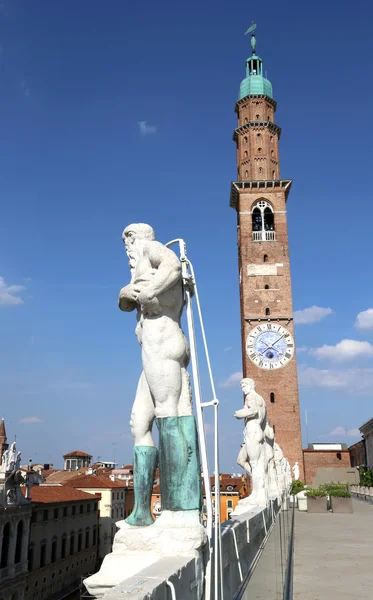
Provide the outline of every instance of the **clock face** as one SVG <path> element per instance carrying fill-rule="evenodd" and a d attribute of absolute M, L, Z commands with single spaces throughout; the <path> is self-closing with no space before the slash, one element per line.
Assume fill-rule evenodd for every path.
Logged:
<path fill-rule="evenodd" d="M 271 370 L 286 366 L 294 355 L 294 340 L 289 331 L 278 323 L 263 323 L 251 330 L 247 338 L 246 347 L 247 354 L 251 361 L 259 367 L 264 369 Z"/>

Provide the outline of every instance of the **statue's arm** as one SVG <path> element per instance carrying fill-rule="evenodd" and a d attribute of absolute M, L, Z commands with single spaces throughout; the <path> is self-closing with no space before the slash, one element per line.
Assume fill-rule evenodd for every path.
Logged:
<path fill-rule="evenodd" d="M 170 288 L 174 286 L 177 282 L 181 280 L 181 264 L 175 253 L 160 243 L 155 241 L 153 241 L 148 243 L 146 248 L 151 264 L 155 266 L 157 269 L 143 293 L 150 299 L 156 297 Z M 141 303 L 141 298 L 139 300 Z"/>
<path fill-rule="evenodd" d="M 118 303 L 120 310 L 127 312 L 130 312 L 136 309 L 136 299 L 137 295 L 135 291 L 132 283 L 131 283 L 121 289 L 120 291 Z"/>
<path fill-rule="evenodd" d="M 241 419 L 246 418 L 250 419 L 254 418 L 258 416 L 257 410 L 252 408 L 248 406 L 244 406 L 243 408 L 235 412 L 234 415 L 237 419 Z"/>

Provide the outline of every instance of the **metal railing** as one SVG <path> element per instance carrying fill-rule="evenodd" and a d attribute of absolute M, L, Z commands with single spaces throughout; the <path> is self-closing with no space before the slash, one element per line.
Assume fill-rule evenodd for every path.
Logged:
<path fill-rule="evenodd" d="M 287 560 L 285 575 L 284 591 L 283 596 L 283 600 L 292 600 L 293 596 L 293 568 L 294 546 L 294 533 L 295 503 L 293 503 L 292 507 L 291 526 L 289 538 L 289 542 Z"/>

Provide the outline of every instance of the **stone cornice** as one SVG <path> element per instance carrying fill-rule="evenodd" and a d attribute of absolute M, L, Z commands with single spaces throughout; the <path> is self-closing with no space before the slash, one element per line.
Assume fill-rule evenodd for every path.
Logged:
<path fill-rule="evenodd" d="M 249 98 L 260 98 L 264 99 L 271 104 L 274 108 L 274 110 L 276 110 L 277 104 L 277 102 L 269 96 L 264 94 L 250 94 L 238 100 L 235 105 L 235 112 L 237 112 L 238 114 L 239 106 L 242 104 Z"/>
<path fill-rule="evenodd" d="M 281 136 L 281 128 L 273 122 L 267 121 L 250 121 L 238 127 L 234 130 L 233 137 L 233 141 L 237 142 L 239 134 L 242 134 L 254 127 L 262 127 L 270 129 L 273 132 L 278 134 L 278 140 Z"/>
<path fill-rule="evenodd" d="M 262 190 L 265 196 L 266 191 L 279 191 L 283 190 L 285 193 L 285 200 L 287 200 L 292 184 L 292 180 L 284 180 L 257 180 L 235 181 L 231 182 L 230 205 L 231 207 L 237 210 L 238 206 L 239 194 L 244 191 L 249 192 L 258 192 Z"/>

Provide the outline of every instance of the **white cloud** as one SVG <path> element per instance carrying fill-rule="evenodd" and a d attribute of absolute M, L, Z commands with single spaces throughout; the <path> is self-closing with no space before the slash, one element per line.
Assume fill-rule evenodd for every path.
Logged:
<path fill-rule="evenodd" d="M 366 341 L 361 341 L 345 339 L 335 345 L 336 346 L 325 345 L 319 348 L 312 349 L 311 352 L 317 359 L 334 361 L 335 362 L 345 362 L 353 360 L 357 358 L 365 358 L 373 356 L 373 345 Z"/>
<path fill-rule="evenodd" d="M 333 314 L 333 310 L 330 308 L 325 308 L 316 306 L 312 306 L 302 310 L 294 311 L 294 321 L 296 325 L 303 324 L 312 324 L 320 321 L 328 315 Z"/>
<path fill-rule="evenodd" d="M 232 350 L 232 346 L 229 346 L 225 348 L 224 351 L 225 352 L 230 352 Z"/>
<path fill-rule="evenodd" d="M 366 310 L 361 312 L 357 315 L 355 325 L 358 329 L 365 330 L 373 330 L 373 308 L 370 308 Z"/>
<path fill-rule="evenodd" d="M 300 365 L 298 370 L 299 382 L 303 387 L 322 388 L 331 389 L 349 392 L 359 396 L 371 395 L 373 386 L 373 368 L 326 369 L 318 369 L 304 365 Z"/>
<path fill-rule="evenodd" d="M 225 380 L 219 384 L 219 387 L 224 388 L 236 387 L 240 382 L 243 376 L 241 371 L 239 371 L 232 374 Z"/>
<path fill-rule="evenodd" d="M 298 346 L 300 347 L 296 347 L 296 352 L 299 353 L 304 353 L 308 352 L 308 348 L 305 346 Z"/>
<path fill-rule="evenodd" d="M 140 133 L 143 136 L 151 135 L 157 133 L 157 126 L 153 125 L 147 125 L 147 121 L 140 121 L 142 122 L 138 122 Z"/>
<path fill-rule="evenodd" d="M 348 430 L 341 426 L 337 426 L 329 432 L 330 433 L 320 435 L 319 437 L 327 438 L 330 437 L 347 437 L 345 436 L 352 437 L 361 436 L 359 429 L 355 428 Z"/>
<path fill-rule="evenodd" d="M 24 423 L 29 424 L 40 423 L 44 422 L 44 420 L 40 418 L 35 416 L 30 416 L 32 417 L 25 417 L 21 419 L 20 419 L 19 423 Z"/>
<path fill-rule="evenodd" d="M 19 285 L 15 285 L 7 286 L 5 282 L 3 277 L 0 276 L 0 306 L 19 305 L 24 303 L 23 299 L 15 295 L 27 289 L 23 286 Z"/>

